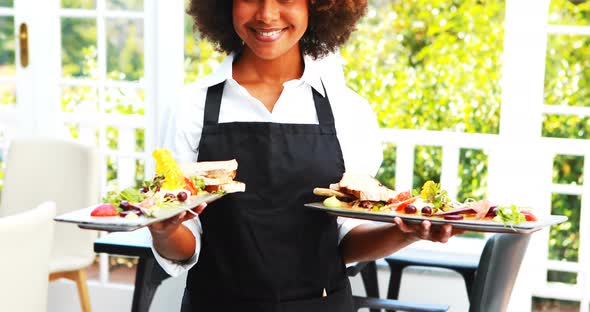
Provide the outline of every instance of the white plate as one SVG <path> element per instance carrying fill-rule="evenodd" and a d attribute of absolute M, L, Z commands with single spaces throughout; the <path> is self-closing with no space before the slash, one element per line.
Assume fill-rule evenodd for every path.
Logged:
<path fill-rule="evenodd" d="M 80 228 L 107 231 L 111 232 L 118 231 L 132 231 L 156 222 L 170 218 L 188 209 L 194 208 L 204 202 L 210 203 L 220 198 L 225 195 L 217 194 L 207 193 L 193 200 L 187 201 L 180 206 L 176 206 L 172 208 L 161 208 L 158 218 L 151 218 L 142 215 L 134 219 L 126 218 L 118 216 L 112 217 L 91 217 L 91 211 L 100 204 L 70 212 L 60 215 L 54 218 L 55 221 L 72 223 L 77 224 Z"/>
<path fill-rule="evenodd" d="M 383 222 L 393 223 L 394 217 L 399 217 L 409 224 L 418 224 L 425 220 L 429 221 L 433 224 L 451 224 L 455 228 L 479 232 L 510 233 L 515 233 L 526 234 L 534 232 L 546 227 L 564 222 L 568 219 L 566 216 L 558 215 L 552 215 L 544 217 L 538 217 L 539 221 L 534 221 L 524 222 L 517 225 L 509 226 L 489 220 L 475 220 L 471 219 L 457 220 L 446 220 L 439 217 L 435 218 L 416 215 L 415 216 L 393 212 L 376 212 L 358 209 L 342 208 L 331 208 L 327 207 L 321 203 L 310 203 L 305 205 L 306 207 L 323 211 L 333 215 L 361 219 Z"/>

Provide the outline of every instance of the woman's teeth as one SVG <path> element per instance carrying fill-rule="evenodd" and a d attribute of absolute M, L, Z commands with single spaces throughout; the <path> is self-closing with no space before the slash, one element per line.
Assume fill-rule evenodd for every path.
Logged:
<path fill-rule="evenodd" d="M 280 33 L 283 30 L 277 30 L 268 32 L 262 31 L 256 31 L 259 35 L 267 37 L 271 37 L 276 35 Z"/>

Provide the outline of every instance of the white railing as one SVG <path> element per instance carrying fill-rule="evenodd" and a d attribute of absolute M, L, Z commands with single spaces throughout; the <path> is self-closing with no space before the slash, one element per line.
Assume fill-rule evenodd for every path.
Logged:
<path fill-rule="evenodd" d="M 582 312 L 587 312 L 590 294 L 590 267 L 586 264 L 590 263 L 590 203 L 590 188 L 579 185 L 570 185 L 554 184 L 551 179 L 540 182 L 548 187 L 539 189 L 539 194 L 523 194 L 523 196 L 531 196 L 546 199 L 538 214 L 550 213 L 551 204 L 551 194 L 565 194 L 578 195 L 582 197 L 580 220 L 580 240 L 579 259 L 577 263 L 547 260 L 549 241 L 548 229 L 532 235 L 535 239 L 529 246 L 526 258 L 535 260 L 540 265 L 530 266 L 525 262 L 521 270 L 529 270 L 530 275 L 541 276 L 542 283 L 528 283 L 529 291 L 532 295 L 545 298 L 580 301 Z M 419 146 L 434 146 L 442 148 L 441 185 L 453 196 L 457 195 L 459 155 L 461 149 L 477 149 L 485 151 L 491 158 L 494 153 L 510 146 L 506 144 L 499 135 L 489 134 L 475 134 L 435 131 L 409 130 L 383 129 L 381 134 L 383 143 L 393 144 L 396 149 L 396 189 L 411 189 L 413 180 L 414 156 L 414 149 Z M 590 181 L 590 140 L 585 140 L 550 138 L 542 138 L 539 142 L 543 149 L 531 149 L 529 158 L 534 159 L 543 156 L 536 154 L 541 150 L 549 155 L 550 162 L 545 161 L 542 166 L 550 166 L 539 171 L 552 170 L 553 160 L 556 155 L 570 155 L 583 156 L 586 161 L 583 170 L 584 174 L 583 181 Z M 552 270 L 564 272 L 574 272 L 578 274 L 577 284 L 569 285 L 547 282 L 545 277 L 547 270 Z M 459 252 L 473 253 L 473 242 L 466 244 L 462 242 L 456 244 L 452 244 L 446 248 L 438 247 L 437 250 L 455 253 Z M 531 180 L 538 179 L 534 176 L 529 176 Z"/>

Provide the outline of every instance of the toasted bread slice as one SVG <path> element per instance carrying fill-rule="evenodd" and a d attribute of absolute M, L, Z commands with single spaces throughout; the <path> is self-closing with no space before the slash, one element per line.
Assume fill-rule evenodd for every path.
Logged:
<path fill-rule="evenodd" d="M 198 177 L 202 179 L 203 179 L 204 184 L 207 185 L 220 185 L 229 183 L 233 182 L 233 177 L 229 176 L 226 175 L 226 176 L 216 178 L 202 177 Z"/>
<path fill-rule="evenodd" d="M 346 194 L 336 190 L 323 188 L 314 188 L 313 192 L 315 195 L 322 196 L 330 197 L 331 196 L 336 196 L 337 198 L 344 199 L 354 199 L 353 195 Z"/>
<path fill-rule="evenodd" d="M 220 178 L 229 177 L 232 179 L 235 177 L 238 165 L 236 159 L 224 161 L 205 161 L 188 163 L 180 164 L 179 166 L 184 176 L 190 177 L 191 176 L 201 176 L 211 178 Z"/>
<path fill-rule="evenodd" d="M 227 193 L 244 192 L 245 190 L 245 184 L 241 182 L 236 181 L 232 181 L 232 182 L 224 184 L 214 185 L 207 185 L 205 188 L 206 191 L 211 192 L 223 192 Z"/>
<path fill-rule="evenodd" d="M 394 198 L 398 193 L 384 186 L 376 179 L 368 174 L 358 173 L 345 173 L 339 183 L 339 191 L 353 196 L 363 201 L 367 200 L 370 201 L 387 201 L 391 198 Z"/>

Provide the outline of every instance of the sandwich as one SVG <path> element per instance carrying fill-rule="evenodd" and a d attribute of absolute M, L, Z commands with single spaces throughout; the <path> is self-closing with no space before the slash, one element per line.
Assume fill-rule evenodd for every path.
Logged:
<path fill-rule="evenodd" d="M 196 188 L 210 192 L 224 193 L 245 192 L 245 183 L 234 181 L 237 171 L 238 163 L 234 158 L 232 160 L 222 161 L 204 161 L 181 164 L 179 166 L 182 173 Z"/>
<path fill-rule="evenodd" d="M 362 173 L 350 173 L 346 172 L 339 182 L 330 185 L 328 189 L 324 188 L 314 188 L 314 194 L 320 196 L 334 197 L 327 203 L 335 206 L 353 208 L 376 209 L 380 210 L 384 208 L 390 209 L 411 197 L 410 192 L 397 192 L 388 188 L 382 184 L 376 179 L 368 174 Z"/>

